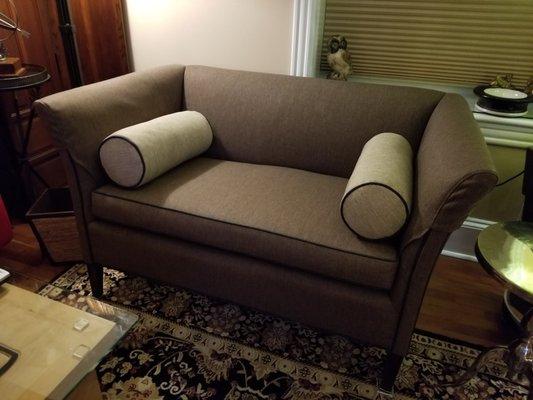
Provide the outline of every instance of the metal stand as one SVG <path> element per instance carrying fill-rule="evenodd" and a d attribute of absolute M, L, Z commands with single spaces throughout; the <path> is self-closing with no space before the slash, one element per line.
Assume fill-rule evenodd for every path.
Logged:
<path fill-rule="evenodd" d="M 40 90 L 40 86 L 36 86 L 28 89 L 30 96 L 30 113 L 27 126 L 25 130 L 23 130 L 23 119 L 20 110 L 20 105 L 16 91 L 12 92 L 13 105 L 15 110 L 18 135 L 20 142 L 20 151 L 15 150 L 19 164 L 18 166 L 19 174 L 21 174 L 24 166 L 27 166 L 29 174 L 34 175 L 46 188 L 50 188 L 46 181 L 33 167 L 28 156 L 28 147 L 31 136 L 31 132 L 35 115 L 35 111 L 32 103 L 39 98 Z"/>
<path fill-rule="evenodd" d="M 529 147 L 531 148 L 526 149 L 526 156 L 523 181 L 522 192 L 524 196 L 524 203 L 522 215 L 522 221 L 533 222 L 533 147 Z"/>
<path fill-rule="evenodd" d="M 506 289 L 503 296 L 502 309 L 504 315 L 514 324 L 520 329 L 523 317 L 533 306 L 529 301 L 523 298 L 518 294 L 513 293 L 508 289 Z"/>
<path fill-rule="evenodd" d="M 15 156 L 16 170 L 19 176 L 22 176 L 25 167 L 27 168 L 28 174 L 34 177 L 47 188 L 50 187 L 46 181 L 32 165 L 28 152 L 32 129 L 35 116 L 35 111 L 33 107 L 33 102 L 39 98 L 41 87 L 51 78 L 45 67 L 36 65 L 24 64 L 25 69 L 24 73 L 18 76 L 9 77 L 0 79 L 0 92 L 10 92 L 15 115 L 16 131 L 18 143 L 11 146 L 13 152 Z M 24 129 L 24 119 L 21 113 L 21 107 L 18 94 L 22 90 L 26 90 L 29 92 L 30 106 L 30 111 L 27 125 Z M 26 197 L 29 197 L 29 193 L 25 190 Z M 34 192 L 30 197 L 34 197 Z"/>
<path fill-rule="evenodd" d="M 506 364 L 508 369 L 506 375 L 507 379 L 514 380 L 529 387 L 528 400 L 533 400 L 533 332 L 528 328 L 530 321 L 533 316 L 533 306 L 525 314 L 520 322 L 521 333 L 521 337 L 513 341 L 506 346 L 499 346 L 486 350 L 480 354 L 468 370 L 447 386 L 460 386 L 466 383 L 477 375 L 484 365 L 496 357 L 503 359 Z"/>

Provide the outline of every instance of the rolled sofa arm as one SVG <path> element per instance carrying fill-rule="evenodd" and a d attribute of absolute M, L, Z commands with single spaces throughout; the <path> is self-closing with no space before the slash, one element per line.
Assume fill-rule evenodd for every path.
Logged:
<path fill-rule="evenodd" d="M 421 237 L 430 230 L 449 233 L 459 228 L 475 204 L 494 187 L 498 179 L 496 172 L 483 137 L 468 105 L 462 96 L 455 94 L 446 94 L 434 110 L 425 130 L 417 153 L 416 166 L 416 182 L 414 196 L 414 207 L 411 219 L 402 239 L 402 248 L 406 247 L 409 243 Z"/>
<path fill-rule="evenodd" d="M 76 164 L 83 168 L 97 180 L 103 175 L 98 163 L 97 151 L 102 139 L 119 129 L 139 123 L 167 114 L 178 111 L 181 107 L 184 66 L 166 66 L 141 72 L 133 73 L 112 79 L 62 92 L 48 96 L 35 102 L 35 106 L 38 113 L 50 127 L 51 133 L 58 148 L 67 150 Z"/>
<path fill-rule="evenodd" d="M 454 94 L 446 94 L 434 110 L 427 125 L 417 153 L 415 190 L 413 195 L 414 206 L 409 223 L 401 239 L 401 261 L 392 292 L 391 297 L 402 316 L 399 322 L 392 352 L 403 355 L 407 353 L 411 337 L 419 312 L 424 294 L 436 261 L 451 232 L 460 227 L 475 203 L 493 188 L 498 179 L 483 137 L 468 105 L 461 96 Z"/>
<path fill-rule="evenodd" d="M 87 224 L 93 219 L 91 211 L 91 192 L 106 182 L 106 177 L 99 164 L 98 149 L 101 142 L 105 137 L 120 129 L 180 110 L 182 105 L 184 66 L 173 65 L 130 74 L 93 84 L 54 94 L 34 102 L 36 110 L 48 126 L 55 143 L 59 150 L 67 173 L 85 261 L 91 262 L 92 258 L 89 239 L 87 233 Z"/>

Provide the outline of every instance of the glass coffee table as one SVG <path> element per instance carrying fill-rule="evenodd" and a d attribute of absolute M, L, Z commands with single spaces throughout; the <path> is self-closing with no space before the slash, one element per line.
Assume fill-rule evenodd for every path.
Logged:
<path fill-rule="evenodd" d="M 0 287 L 0 396 L 3 400 L 34 399 L 68 400 L 83 399 L 101 399 L 98 381 L 94 370 L 100 360 L 110 352 L 118 341 L 133 327 L 138 318 L 135 314 L 89 297 L 75 299 L 72 303 L 75 307 L 25 290 L 9 284 L 5 284 Z M 68 298 L 63 288 L 48 286 L 47 297 Z"/>

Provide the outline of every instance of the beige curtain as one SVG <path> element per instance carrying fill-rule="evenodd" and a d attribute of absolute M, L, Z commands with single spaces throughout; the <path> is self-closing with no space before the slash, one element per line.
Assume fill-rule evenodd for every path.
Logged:
<path fill-rule="evenodd" d="M 326 58 L 328 53 L 327 42 L 332 35 L 342 34 L 346 37 L 351 55 L 354 74 L 395 78 L 406 78 L 424 81 L 464 85 L 475 85 L 489 82 L 498 74 L 513 73 L 516 87 L 523 87 L 527 79 L 533 77 L 533 0 L 334 0 L 327 0 L 321 63 L 321 70 L 329 71 Z"/>

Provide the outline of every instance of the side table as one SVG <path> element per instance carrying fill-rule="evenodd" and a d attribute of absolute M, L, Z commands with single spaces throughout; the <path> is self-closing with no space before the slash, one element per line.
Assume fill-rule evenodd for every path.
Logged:
<path fill-rule="evenodd" d="M 533 222 L 513 221 L 491 225 L 479 234 L 475 249 L 477 258 L 485 270 L 506 286 L 504 298 L 503 311 L 509 313 L 510 317 L 519 323 L 520 331 L 520 336 L 506 346 L 499 346 L 482 352 L 468 370 L 449 386 L 458 386 L 465 383 L 475 376 L 488 360 L 497 355 L 503 358 L 508 367 L 507 376 L 511 379 L 521 379 L 525 385 L 529 383 L 529 392 L 528 399 L 533 400 L 533 330 L 530 325 L 533 315 Z"/>
<path fill-rule="evenodd" d="M 28 155 L 28 146 L 30 141 L 33 122 L 35 116 L 35 112 L 33 106 L 33 102 L 39 98 L 42 86 L 52 78 L 44 66 L 29 64 L 24 64 L 25 71 L 21 75 L 12 77 L 0 78 L 0 92 L 9 92 L 12 96 L 13 107 L 15 111 L 16 123 L 17 129 L 18 143 L 12 146 L 16 157 L 18 175 L 22 174 L 23 168 L 27 166 L 28 172 L 37 178 L 47 189 L 49 186 L 43 178 L 31 165 Z M 30 114 L 26 128 L 24 129 L 18 96 L 17 95 L 20 90 L 28 90 L 30 97 Z"/>
<path fill-rule="evenodd" d="M 498 223 L 483 230 L 478 237 L 475 250 L 477 259 L 484 269 L 506 286 L 503 305 L 504 311 L 519 325 L 524 316 L 533 306 L 533 223 L 518 221 Z"/>

